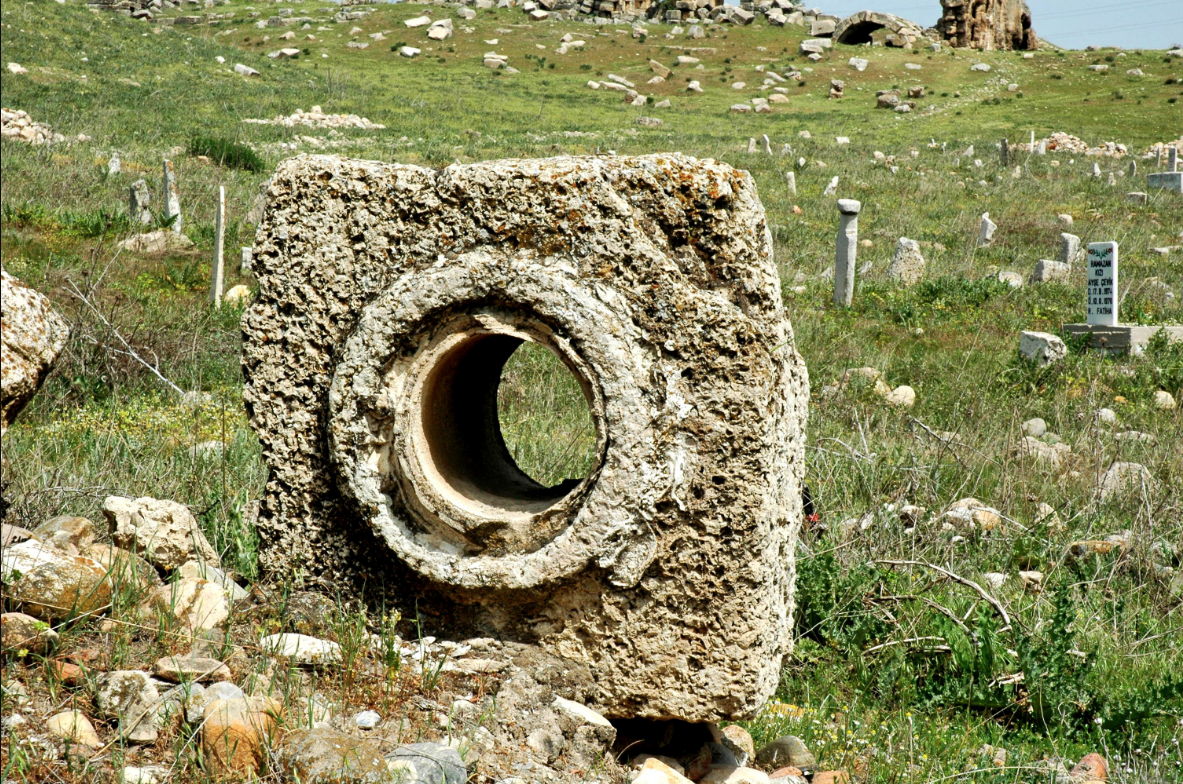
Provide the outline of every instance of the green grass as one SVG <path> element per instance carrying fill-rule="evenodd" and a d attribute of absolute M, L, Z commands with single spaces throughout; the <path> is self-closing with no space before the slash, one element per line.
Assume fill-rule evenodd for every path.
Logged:
<path fill-rule="evenodd" d="M 1159 388 L 1183 399 L 1183 352 L 1158 347 L 1142 359 L 1105 357 L 1079 349 L 1050 370 L 1033 370 L 1016 355 L 1020 329 L 1052 331 L 1083 318 L 1083 280 L 1011 289 L 996 282 L 998 270 L 1028 274 L 1040 258 L 1058 258 L 1059 213 L 1070 213 L 1083 241 L 1118 240 L 1127 321 L 1183 324 L 1183 251 L 1161 258 L 1151 248 L 1181 244 L 1183 200 L 1155 191 L 1146 207 L 1124 199 L 1145 182 L 1086 177 L 1095 159 L 1104 171 L 1125 172 L 1127 160 L 1018 153 L 1004 170 L 995 145 L 1064 130 L 1093 144 L 1114 140 L 1139 153 L 1183 129 L 1179 60 L 1154 52 L 935 53 L 841 46 L 815 66 L 796 54 L 801 29 L 715 29 L 702 41 L 667 39 L 662 25 L 641 41 L 619 28 L 560 22 L 526 25 L 519 11 L 483 12 L 443 43 L 403 26 L 422 6 L 380 5 L 362 22 L 328 23 L 339 6 L 306 1 L 297 13 L 315 18 L 290 44 L 277 40 L 284 28 L 257 29 L 237 0 L 232 23 L 172 28 L 54 3 L 3 6 L 3 58 L 29 67 L 29 75 L 0 74 L 5 104 L 86 142 L 40 149 L 4 140 L 0 168 L 3 266 L 50 296 L 72 323 L 72 341 L 44 388 L 4 441 L 11 521 L 30 527 L 59 512 L 92 516 L 107 493 L 173 498 L 192 505 L 228 564 L 253 580 L 257 542 L 241 515 L 267 479 L 240 402 L 238 312 L 207 303 L 216 187 L 227 186 L 228 247 L 249 243 L 255 227 L 245 219 L 270 168 L 295 152 L 329 152 L 436 167 L 502 157 L 683 151 L 751 171 L 765 206 L 790 318 L 812 380 L 806 468 L 820 518 L 801 535 L 798 634 L 775 704 L 748 726 L 758 742 L 788 731 L 806 738 L 825 766 L 863 771 L 872 783 L 1044 781 L 1042 760 L 1104 752 L 1117 782 L 1179 782 L 1183 703 L 1168 676 L 1183 670 L 1180 565 L 1183 523 L 1183 414 L 1152 407 Z M 503 433 L 521 467 L 545 485 L 586 473 L 596 438 L 579 387 L 551 353 L 527 344 L 508 363 L 498 401 Z M 174 160 L 192 252 L 140 259 L 114 249 L 130 230 L 124 212 L 129 184 L 146 177 L 158 209 L 160 159 Z M 838 214 L 824 187 L 837 175 L 840 196 L 862 200 L 860 273 L 852 309 L 834 309 L 829 278 Z M 992 532 L 949 531 L 928 515 L 912 532 L 887 505 L 918 504 L 935 514 L 968 495 L 1000 510 L 1007 524 Z M 1042 471 L 1014 455 L 1020 422 L 1041 416 L 1075 454 L 1063 472 Z M 759 66 L 814 68 L 771 115 L 732 115 L 729 105 L 758 94 Z M 902 413 L 859 387 L 823 394 L 845 368 L 868 365 L 917 390 L 916 408 Z M 1118 458 L 1145 463 L 1158 484 L 1151 492 L 1100 502 L 1096 477 Z M 999 595 L 1013 619 L 1008 631 L 973 591 L 925 567 L 890 567 L 886 560 L 925 561 L 979 582 L 987 571 L 1011 575 Z M 245 124 L 315 106 L 384 124 L 382 131 Z M 885 275 L 895 243 L 902 235 L 919 241 L 928 266 L 923 284 L 903 289 Z M 584 86 L 610 73 L 626 76 L 671 110 L 629 108 L 613 93 Z M 873 109 L 876 89 L 924 84 L 929 94 L 909 116 Z M 680 66 L 666 83 L 649 86 L 648 58 L 672 65 L 679 46 L 705 46 L 702 71 Z M 183 404 L 122 348 L 117 333 L 182 389 L 213 393 L 201 406 Z M 1130 530 L 1130 546 L 1106 556 L 1071 557 L 1069 544 Z M 1118 440 L 1093 417 L 1101 406 L 1117 411 L 1120 427 L 1154 434 L 1156 445 Z M 992 248 L 976 248 L 978 217 L 986 211 L 1000 227 Z M 353 25 L 388 38 L 363 50 L 345 48 Z M 747 139 L 764 134 L 791 155 L 746 154 Z M 516 75 L 484 69 L 480 56 L 491 49 L 508 56 Z M 1015 574 L 1022 568 L 1045 573 L 1043 592 L 1025 591 Z M 978 754 L 984 743 L 1009 749 L 1001 770 Z M 283 44 L 309 50 L 292 62 L 264 56 Z M 582 52 L 554 52 L 566 32 L 588 42 Z M 1039 503 L 1054 506 L 1061 525 L 1035 521 Z M 211 439 L 228 445 L 217 458 L 193 449 Z M 424 50 L 412 61 L 389 49 L 398 41 Z M 827 99 L 830 78 L 846 80 L 844 99 Z M 239 61 L 263 74 L 250 80 L 228 72 Z M 854 54 L 872 60 L 865 74 L 845 64 Z M 229 265 L 227 286 L 254 281 Z M 1086 65 L 1113 57 L 1108 74 L 1088 72 Z M 113 151 L 123 160 L 123 174 L 106 173 Z M 665 120 L 657 129 L 635 124 L 641 114 Z M 684 91 L 689 78 L 701 80 L 705 95 Z M 956 433 L 953 443 L 937 442 L 928 431 Z M 785 188 L 786 172 L 796 172 L 797 195 Z M 969 72 L 974 62 L 991 63 L 991 73 Z M 1024 683 L 996 682 L 1021 670 Z M 197 148 L 194 139 L 229 140 Z"/>

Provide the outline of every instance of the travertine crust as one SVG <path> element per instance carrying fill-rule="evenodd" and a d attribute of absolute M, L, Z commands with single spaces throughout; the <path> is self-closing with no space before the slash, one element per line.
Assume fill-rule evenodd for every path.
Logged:
<path fill-rule="evenodd" d="M 491 634 L 531 642 L 590 666 L 596 681 L 590 704 L 608 716 L 712 721 L 750 716 L 773 693 L 789 645 L 808 380 L 785 316 L 764 213 L 750 176 L 720 163 L 674 154 L 629 158 L 564 158 L 491 162 L 435 169 L 306 155 L 284 162 L 273 179 L 254 250 L 260 292 L 243 318 L 245 399 L 270 472 L 258 519 L 264 568 L 416 612 L 427 629 Z M 537 339 L 559 354 L 582 381 L 600 434 L 599 465 L 576 489 L 543 511 L 526 503 L 497 526 L 498 498 L 453 510 L 448 492 L 425 490 L 434 474 L 423 441 L 436 358 L 473 337 Z"/>
<path fill-rule="evenodd" d="M 53 310 L 48 298 L 4 271 L 0 270 L 0 370 L 2 378 L 0 400 L 0 434 L 7 429 L 38 389 L 67 342 L 69 329 L 63 318 Z"/>

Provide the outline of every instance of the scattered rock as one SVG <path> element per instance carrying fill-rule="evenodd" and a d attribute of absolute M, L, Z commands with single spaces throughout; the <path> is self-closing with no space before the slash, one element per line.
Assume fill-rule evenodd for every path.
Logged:
<path fill-rule="evenodd" d="M 905 385 L 901 385 L 892 390 L 884 396 L 884 401 L 893 406 L 904 408 L 911 408 L 915 405 L 916 397 L 915 391 L 911 386 Z"/>
<path fill-rule="evenodd" d="M 192 249 L 194 245 L 187 236 L 165 229 L 159 230 L 135 235 L 119 243 L 118 248 L 134 253 L 147 255 Z"/>
<path fill-rule="evenodd" d="M 153 666 L 153 672 L 157 677 L 174 683 L 220 681 L 228 681 L 231 677 L 230 669 L 220 661 L 211 658 L 191 656 L 170 656 L 159 659 Z"/>
<path fill-rule="evenodd" d="M 1108 777 L 1108 768 L 1106 759 L 1098 753 L 1091 753 L 1084 756 L 1072 769 L 1069 773 L 1070 779 L 1074 782 L 1106 782 Z"/>
<path fill-rule="evenodd" d="M 93 543 L 97 535 L 97 531 L 93 523 L 88 518 L 69 516 L 57 516 L 36 527 L 33 531 L 36 538 L 53 545 L 64 551 L 74 553 L 84 553 Z"/>
<path fill-rule="evenodd" d="M 180 568 L 186 561 L 197 560 L 217 566 L 220 562 L 218 555 L 199 528 L 196 520 L 187 507 L 177 502 L 146 497 L 133 499 L 111 496 L 104 501 L 102 509 L 110 527 L 113 542 L 119 547 L 144 554 L 146 559 L 162 570 L 171 571 Z"/>
<path fill-rule="evenodd" d="M 1153 404 L 1155 408 L 1161 410 L 1173 410 L 1177 407 L 1175 399 L 1171 393 L 1164 390 L 1158 390 L 1154 393 Z"/>
<path fill-rule="evenodd" d="M 307 666 L 318 666 L 338 663 L 342 656 L 340 647 L 337 643 L 302 634 L 285 633 L 266 636 L 261 639 L 260 646 L 264 653 L 273 657 L 287 659 L 295 664 Z"/>
<path fill-rule="evenodd" d="M 356 738 L 328 727 L 302 729 L 287 733 L 275 752 L 279 771 L 290 781 L 297 781 L 303 784 L 380 784 L 390 780 L 390 771 L 376 744 L 372 742 Z"/>
<path fill-rule="evenodd" d="M 59 635 L 45 622 L 19 612 L 0 614 L 0 649 L 13 652 L 25 651 L 31 654 L 44 655 L 59 642 Z"/>
<path fill-rule="evenodd" d="M 1071 455 L 1071 449 L 1068 445 L 1061 443 L 1049 444 L 1030 436 L 1025 436 L 1017 443 L 1016 452 L 1020 457 L 1030 458 L 1036 464 L 1057 472 L 1065 467 L 1065 463 Z"/>
<path fill-rule="evenodd" d="M 721 743 L 730 750 L 740 765 L 745 765 L 756 760 L 754 742 L 749 732 L 738 725 L 729 725 L 721 730 Z"/>
<path fill-rule="evenodd" d="M 267 740 L 275 730 L 281 711 L 281 703 L 269 697 L 253 696 L 211 700 L 204 705 L 201 729 L 201 740 L 207 766 L 215 773 L 249 777 L 258 771 L 263 759 Z"/>
<path fill-rule="evenodd" d="M 65 142 L 66 138 L 62 134 L 56 133 L 46 124 L 33 121 L 25 111 L 2 108 L 0 112 L 0 136 L 35 145 L 51 144 Z M 79 137 L 79 142 L 86 139 Z"/>
<path fill-rule="evenodd" d="M 770 780 L 768 774 L 752 768 L 737 766 L 715 765 L 708 771 L 706 775 L 698 780 L 700 784 L 767 784 Z"/>
<path fill-rule="evenodd" d="M 923 278 L 925 267 L 925 261 L 920 251 L 919 244 L 914 240 L 905 237 L 899 239 L 888 271 L 889 277 L 905 286 L 913 286 Z"/>
<path fill-rule="evenodd" d="M 381 716 L 377 712 L 370 710 L 359 712 L 354 718 L 354 722 L 359 728 L 368 730 L 376 727 L 381 722 Z"/>
<path fill-rule="evenodd" d="M 118 720 L 120 737 L 134 743 L 152 743 L 158 738 L 158 707 L 160 696 L 155 684 L 147 672 L 131 670 L 103 673 L 97 677 L 94 699 L 96 705 L 104 717 Z"/>
<path fill-rule="evenodd" d="M 1099 490 L 1101 499 L 1105 501 L 1114 499 L 1115 497 L 1132 494 L 1140 497 L 1144 491 L 1152 493 L 1156 486 L 1156 482 L 1147 468 L 1141 464 L 1129 462 L 1114 462 L 1101 478 Z"/>
<path fill-rule="evenodd" d="M 52 622 L 99 611 L 111 602 L 111 586 L 103 567 L 94 559 L 78 555 L 71 555 L 53 546 L 33 539 L 21 543 L 5 547 L 0 561 L 0 575 L 3 581 L 7 603 L 27 614 L 44 621 Z"/>
<path fill-rule="evenodd" d="M 463 759 L 456 749 L 436 743 L 425 742 L 401 746 L 384 755 L 390 772 L 404 776 L 399 780 L 405 784 L 465 784 L 468 776 Z"/>
<path fill-rule="evenodd" d="M 795 736 L 783 736 L 761 748 L 756 755 L 756 763 L 764 768 L 777 768 L 787 766 L 792 766 L 808 772 L 816 769 L 817 765 L 816 759 L 801 739 Z"/>
<path fill-rule="evenodd" d="M 225 592 L 219 584 L 196 578 L 183 578 L 174 583 L 160 586 L 153 591 L 141 606 L 141 612 L 145 619 L 159 618 L 171 629 L 181 630 L 191 637 L 200 632 L 216 629 L 229 618 L 230 606 Z"/>
<path fill-rule="evenodd" d="M 1023 357 L 1041 366 L 1046 366 L 1062 360 L 1067 354 L 1067 347 L 1058 336 L 1042 332 L 1022 331 L 1020 339 L 1019 351 Z"/>
<path fill-rule="evenodd" d="M 78 711 L 65 711 L 51 716 L 46 722 L 46 730 L 52 736 L 80 744 L 88 748 L 95 749 L 99 748 L 103 745 L 93 725 L 85 715 Z"/>
<path fill-rule="evenodd" d="M 1041 418 L 1036 417 L 1028 420 L 1021 424 L 1021 429 L 1025 435 L 1035 438 L 1041 438 L 1047 431 L 1047 426 L 1045 421 Z"/>
<path fill-rule="evenodd" d="M 291 116 L 280 116 L 270 119 L 259 119 L 247 118 L 242 121 L 247 124 L 276 125 L 287 127 L 303 126 L 317 128 L 354 128 L 370 130 L 378 130 L 385 129 L 385 125 L 374 123 L 363 117 L 353 114 L 325 114 L 320 106 L 314 105 L 308 113 L 298 108 Z M 369 44 L 359 44 L 360 47 L 365 47 Z"/>
<path fill-rule="evenodd" d="M 1063 283 L 1068 283 L 1070 279 L 1071 266 L 1065 263 L 1049 260 L 1039 260 L 1031 276 L 1031 282 L 1036 283 L 1056 282 Z"/>
<path fill-rule="evenodd" d="M 691 784 L 691 780 L 682 775 L 680 767 L 669 764 L 673 760 L 663 760 L 654 756 L 640 755 L 646 757 L 637 777 L 633 780 L 632 784 Z"/>
<path fill-rule="evenodd" d="M 238 585 L 230 576 L 215 566 L 194 560 L 190 560 L 183 564 L 177 572 L 183 578 L 203 579 L 216 584 L 225 591 L 231 602 L 243 601 L 249 595 L 247 590 Z"/>

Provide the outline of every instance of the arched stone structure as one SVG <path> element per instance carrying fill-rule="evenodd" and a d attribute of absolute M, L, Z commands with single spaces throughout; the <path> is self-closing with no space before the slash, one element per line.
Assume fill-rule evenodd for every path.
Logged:
<path fill-rule="evenodd" d="M 871 42 L 871 34 L 880 29 L 887 29 L 894 37 L 894 44 L 900 46 L 910 46 L 923 37 L 923 29 L 915 23 L 903 18 L 889 14 L 865 10 L 847 17 L 839 22 L 833 34 L 833 39 L 836 43 L 847 44 L 862 44 Z"/>

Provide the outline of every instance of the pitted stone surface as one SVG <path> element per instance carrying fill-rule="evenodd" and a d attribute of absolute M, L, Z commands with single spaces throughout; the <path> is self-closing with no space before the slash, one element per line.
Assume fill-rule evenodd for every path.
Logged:
<path fill-rule="evenodd" d="M 69 331 L 67 324 L 53 309 L 46 297 L 5 271 L 0 270 L 0 378 L 0 433 L 5 432 L 20 411 L 34 395 L 66 343 Z"/>
<path fill-rule="evenodd" d="M 605 715 L 712 721 L 751 716 L 772 693 L 790 637 L 808 380 L 784 312 L 768 229 L 751 176 L 714 161 L 660 154 L 634 158 L 569 158 L 492 162 L 442 169 L 304 155 L 283 163 L 272 180 L 254 251 L 259 294 L 244 315 L 244 397 L 270 472 L 258 519 L 264 568 L 349 592 L 385 590 L 392 601 L 417 596 L 423 622 L 538 643 L 559 656 L 594 666 L 596 682 L 586 704 Z M 485 351 L 495 374 L 518 340 L 543 342 L 580 380 L 599 435 L 598 465 L 574 485 L 542 489 L 511 466 L 492 483 L 476 469 L 442 459 L 434 435 L 440 398 L 472 391 L 463 382 L 440 387 L 437 379 Z"/>

